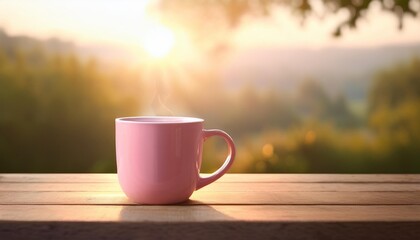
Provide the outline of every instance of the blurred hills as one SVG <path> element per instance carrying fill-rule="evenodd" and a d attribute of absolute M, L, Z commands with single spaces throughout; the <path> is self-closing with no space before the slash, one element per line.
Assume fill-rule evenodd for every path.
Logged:
<path fill-rule="evenodd" d="M 58 38 L 51 38 L 44 40 L 22 35 L 11 36 L 4 29 L 0 28 L 0 46 L 6 54 L 11 54 L 16 49 L 26 52 L 36 52 L 42 51 L 47 54 L 75 54 L 82 60 L 87 60 L 91 58 L 95 58 L 100 59 L 101 65 L 105 67 L 111 67 L 116 63 L 123 63 L 131 66 L 138 61 L 136 61 L 137 56 L 124 49 L 115 46 L 105 45 L 82 45 L 76 44 L 70 41 L 66 41 Z"/>
<path fill-rule="evenodd" d="M 283 49 L 279 48 L 261 49 L 252 49 L 232 54 L 229 58 L 222 74 L 223 78 L 230 88 L 234 88 L 245 83 L 250 84 L 258 88 L 276 88 L 286 94 L 298 87 L 304 81 L 309 79 L 320 82 L 331 95 L 344 94 L 350 100 L 356 101 L 364 99 L 375 74 L 380 69 L 389 67 L 397 63 L 420 55 L 420 43 L 414 44 L 386 46 L 374 48 L 326 48 L 317 50 L 301 49 Z"/>
<path fill-rule="evenodd" d="M 76 51 L 76 45 L 73 43 L 68 41 L 64 41 L 57 38 L 52 38 L 45 40 L 40 40 L 32 37 L 20 35 L 14 36 L 8 35 L 4 29 L 0 28 L 0 46 L 4 49 L 7 54 L 16 49 L 20 49 L 23 51 L 32 51 L 38 48 L 42 48 L 50 53 L 70 53 Z"/>

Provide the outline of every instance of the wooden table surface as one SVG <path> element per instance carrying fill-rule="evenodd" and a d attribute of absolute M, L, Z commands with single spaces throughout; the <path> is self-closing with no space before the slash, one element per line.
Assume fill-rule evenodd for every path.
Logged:
<path fill-rule="evenodd" d="M 0 174 L 0 239 L 141 239 L 145 238 L 172 239 L 216 239 L 221 238 L 246 239 L 272 238 L 287 239 L 420 239 L 420 175 L 386 175 L 382 174 L 362 175 L 327 174 L 229 174 L 212 184 L 194 193 L 190 200 L 180 205 L 137 205 L 129 201 L 121 191 L 115 174 Z"/>

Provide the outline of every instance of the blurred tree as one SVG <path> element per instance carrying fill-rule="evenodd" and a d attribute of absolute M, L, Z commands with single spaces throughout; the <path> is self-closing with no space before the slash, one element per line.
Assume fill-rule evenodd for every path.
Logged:
<path fill-rule="evenodd" d="M 283 6 L 290 9 L 304 20 L 306 18 L 310 16 L 322 17 L 342 11 L 348 12 L 348 18 L 337 25 L 333 31 L 334 36 L 341 36 L 343 27 L 348 27 L 353 28 L 357 27 L 358 20 L 364 17 L 369 13 L 369 9 L 373 4 L 378 3 L 384 11 L 389 12 L 395 15 L 399 22 L 399 29 L 403 28 L 405 16 L 417 17 L 420 12 L 420 0 L 320 0 L 316 1 L 312 0 L 209 0 L 187 1 L 178 1 L 162 0 L 158 7 L 164 11 L 163 15 L 169 17 L 172 22 L 180 21 L 180 25 L 189 26 L 198 29 L 200 24 L 196 21 L 190 21 L 191 17 L 196 16 L 206 16 L 205 21 L 211 16 L 212 21 L 203 24 L 224 24 L 233 27 L 239 24 L 242 17 L 247 15 L 262 16 L 269 16 L 274 6 Z"/>
<path fill-rule="evenodd" d="M 139 110 L 138 105 L 139 100 L 113 86 L 113 81 L 98 66 L 95 60 L 82 61 L 74 54 L 51 52 L 47 45 L 41 45 L 38 41 L 25 38 L 25 42 L 32 47 L 21 47 L 18 42 L 4 36 L 2 38 L 7 44 L 0 43 L 0 172 L 99 172 L 115 170 L 114 129 L 114 118 L 123 115 L 133 115 Z M 121 71 L 118 77 L 137 79 Z M 131 86 L 135 86 L 137 81 L 133 81 Z"/>
<path fill-rule="evenodd" d="M 343 128 L 353 128 L 359 125 L 359 121 L 355 115 L 349 108 L 347 100 L 344 95 L 340 94 L 335 100 L 327 94 L 325 90 L 319 82 L 312 80 L 305 80 L 298 90 L 296 103 L 302 118 L 307 119 L 310 121 L 325 121 L 333 123 L 336 127 Z"/>
<path fill-rule="evenodd" d="M 337 126 L 337 127 L 344 128 L 352 128 L 359 127 L 361 123 L 361 121 L 357 118 L 355 113 L 351 111 L 347 98 L 342 94 L 340 94 L 334 101 L 332 105 L 330 110 L 330 114 L 331 118 L 333 118 Z"/>
<path fill-rule="evenodd" d="M 370 123 L 374 130 L 386 141 L 399 145 L 410 145 L 417 146 L 420 142 L 420 58 L 414 58 L 409 62 L 401 64 L 397 66 L 381 72 L 377 75 L 369 97 L 369 101 Z"/>
<path fill-rule="evenodd" d="M 298 103 L 300 110 L 304 115 L 319 118 L 324 118 L 328 116 L 328 111 L 332 105 L 331 101 L 329 97 L 324 89 L 321 84 L 313 80 L 305 80 L 300 86 L 298 92 Z"/>

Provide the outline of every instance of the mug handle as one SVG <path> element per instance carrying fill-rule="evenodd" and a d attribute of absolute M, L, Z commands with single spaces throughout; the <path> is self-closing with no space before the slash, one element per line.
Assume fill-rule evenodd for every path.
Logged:
<path fill-rule="evenodd" d="M 236 149 L 232 138 L 225 132 L 221 130 L 215 129 L 207 130 L 203 129 L 203 139 L 204 141 L 213 136 L 219 136 L 223 138 L 228 145 L 229 150 L 229 154 L 226 159 L 223 165 L 216 171 L 209 176 L 208 177 L 204 177 L 198 176 L 198 181 L 196 186 L 196 190 L 197 190 L 215 181 L 225 174 L 229 169 L 233 163 L 235 157 L 236 151 Z"/>

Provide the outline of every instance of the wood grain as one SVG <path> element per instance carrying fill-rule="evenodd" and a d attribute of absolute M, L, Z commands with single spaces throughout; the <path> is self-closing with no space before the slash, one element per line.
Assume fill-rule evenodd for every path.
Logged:
<path fill-rule="evenodd" d="M 192 201 L 185 203 L 189 205 L 206 204 L 215 204 L 220 205 L 224 204 L 231 205 L 237 204 L 244 205 L 254 205 L 258 204 L 263 205 L 272 204 L 286 205 L 284 204 L 327 205 L 351 204 L 356 205 L 383 205 L 420 204 L 420 192 L 365 192 L 361 193 L 345 192 L 260 192 L 255 193 L 247 191 L 241 192 L 219 192 L 197 191 L 190 198 Z M 46 205 L 51 204 L 96 205 L 110 205 L 114 204 L 133 205 L 125 196 L 122 192 L 30 192 L 3 192 L 0 192 L 0 204 L 42 204 Z"/>
<path fill-rule="evenodd" d="M 420 183 L 420 174 L 227 174 L 217 181 L 224 182 L 239 182 L 243 183 L 256 182 L 278 182 L 301 183 L 349 183 L 347 182 L 359 183 Z M 67 182 L 85 183 L 94 182 L 116 182 L 117 178 L 115 174 L 0 174 L 0 182 L 22 182 L 26 183 L 31 182 L 48 182 L 52 183 Z"/>
<path fill-rule="evenodd" d="M 420 232 L 420 175 L 399 175 L 377 174 L 370 175 L 322 174 L 228 174 L 214 183 L 194 193 L 188 202 L 176 205 L 157 206 L 135 204 L 129 201 L 121 191 L 115 174 L 0 174 L 0 239 L 152 239 L 220 239 L 258 239 L 262 237 L 275 239 L 418 239 Z"/>
<path fill-rule="evenodd" d="M 336 191 L 348 192 L 405 192 L 409 191 L 416 192 L 420 191 L 420 184 L 414 183 L 328 183 L 300 183 L 260 182 L 246 183 L 246 188 L 242 187 L 244 183 L 234 182 L 227 182 L 219 181 L 200 189 L 200 191 L 223 192 L 303 192 L 307 191 L 314 192 L 338 192 Z M 11 192 L 14 191 L 40 191 L 44 192 L 48 191 L 57 192 L 120 192 L 121 188 L 117 182 L 80 183 L 68 182 L 65 183 L 33 182 L 24 183 L 20 182 L 0 182 L 0 192 L 5 191 Z"/>
<path fill-rule="evenodd" d="M 186 222 L 164 222 L 160 223 L 148 222 L 139 223 L 131 222 L 116 223 L 112 222 L 56 222 L 23 222 L 9 221 L 0 223 L 0 238 L 10 240 L 34 240 L 57 239 L 63 240 L 86 239 L 116 240 L 135 239 L 162 239 L 181 240 L 192 239 L 196 240 L 233 239 L 249 240 L 262 239 L 299 240 L 322 240 L 329 239 L 352 240 L 358 239 L 369 240 L 418 240 L 420 233 L 419 225 L 415 222 L 272 222 L 234 221 Z"/>
<path fill-rule="evenodd" d="M 355 221 L 360 222 L 413 221 L 417 222 L 420 221 L 420 206 L 416 205 L 394 206 L 316 206 L 282 206 L 276 205 L 266 206 L 250 205 L 246 206 L 234 205 L 219 205 L 213 206 L 209 205 L 181 206 L 177 205 L 167 206 L 105 206 L 91 205 L 93 206 L 79 205 L 70 206 L 64 205 L 0 205 L 0 220 L 5 221 L 71 221 L 94 222 L 195 222 L 222 221 L 279 221 L 288 222 L 292 221 L 309 222 L 321 222 L 325 221 L 344 222 Z"/>

